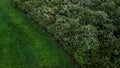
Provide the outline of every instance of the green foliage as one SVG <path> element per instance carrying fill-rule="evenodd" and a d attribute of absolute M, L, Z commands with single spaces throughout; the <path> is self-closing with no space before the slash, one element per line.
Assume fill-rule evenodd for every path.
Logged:
<path fill-rule="evenodd" d="M 120 61 L 119 55 L 118 55 L 120 51 L 120 39 L 119 41 L 120 35 L 120 11 L 120 1 L 118 0 L 26 0 L 24 1 L 20 0 L 21 4 L 16 5 L 23 11 L 26 12 L 29 18 L 33 22 L 37 24 L 42 27 L 49 32 L 50 35 L 55 38 L 55 40 L 59 41 L 59 43 L 63 45 L 64 49 L 75 59 L 75 61 L 84 66 L 92 67 L 96 67 L 103 66 L 103 68 L 109 67 L 107 68 L 115 67 L 119 67 L 120 65 L 119 61 Z"/>
<path fill-rule="evenodd" d="M 95 27 L 91 25 L 89 25 L 81 27 L 78 31 L 77 29 L 77 32 L 74 33 L 78 33 L 79 31 L 79 34 L 74 36 L 78 36 L 74 38 L 76 38 L 76 41 L 79 40 L 79 46 L 77 46 L 77 50 L 76 49 L 75 55 L 80 56 L 82 56 L 86 63 L 88 63 L 91 59 L 93 61 L 94 60 L 96 56 L 95 55 L 97 54 L 95 54 L 98 49 L 99 45 L 99 42 L 97 36 L 98 32 L 96 28 Z M 80 60 L 76 60 L 81 63 L 81 59 Z M 75 42 L 74 43 L 75 45 Z M 77 55 L 76 53 L 77 52 Z"/>

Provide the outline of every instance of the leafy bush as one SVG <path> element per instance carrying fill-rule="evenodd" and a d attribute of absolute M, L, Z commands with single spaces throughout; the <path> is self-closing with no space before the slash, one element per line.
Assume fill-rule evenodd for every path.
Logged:
<path fill-rule="evenodd" d="M 13 1 L 17 7 L 21 9 L 22 11 L 26 13 L 31 22 L 33 22 L 42 28 L 43 28 L 48 31 L 50 35 L 55 38 L 55 40 L 59 41 L 59 43 L 63 45 L 64 48 L 68 53 L 70 55 L 74 58 L 76 62 L 85 67 L 98 68 L 99 68 L 100 65 L 103 68 L 111 68 L 116 67 L 116 68 L 120 66 L 120 41 L 120 11 L 120 0 L 13 0 Z"/>

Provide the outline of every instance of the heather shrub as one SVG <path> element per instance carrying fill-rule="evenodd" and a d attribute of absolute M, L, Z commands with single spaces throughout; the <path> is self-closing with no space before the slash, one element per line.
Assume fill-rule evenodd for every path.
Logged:
<path fill-rule="evenodd" d="M 14 2 L 16 7 L 17 7 L 27 15 L 28 19 L 35 24 L 36 24 L 42 28 L 43 28 L 57 41 L 61 44 L 68 54 L 72 56 L 75 60 L 75 62 L 76 62 L 84 67 L 91 68 L 99 68 L 101 65 L 101 68 L 116 68 L 120 66 L 120 41 L 120 11 L 120 0 L 13 0 L 13 4 Z"/>

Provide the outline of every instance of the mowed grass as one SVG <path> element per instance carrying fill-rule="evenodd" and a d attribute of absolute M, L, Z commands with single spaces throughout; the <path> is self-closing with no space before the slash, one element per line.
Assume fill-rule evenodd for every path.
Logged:
<path fill-rule="evenodd" d="M 29 24 L 30 23 L 26 21 L 26 19 L 23 14 L 18 11 L 12 7 L 9 1 L 10 0 L 0 0 L 0 68 L 76 68 L 76 66 L 69 57 L 63 50 L 60 46 L 61 45 L 57 45 L 56 43 L 49 39 L 47 35 L 42 30 L 38 30 L 34 27 Z"/>

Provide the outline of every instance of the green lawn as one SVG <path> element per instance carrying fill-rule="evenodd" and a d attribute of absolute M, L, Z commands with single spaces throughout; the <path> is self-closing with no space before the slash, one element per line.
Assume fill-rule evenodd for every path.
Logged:
<path fill-rule="evenodd" d="M 51 40 L 48 37 L 42 30 L 38 30 L 34 27 L 29 24 L 26 20 L 23 14 L 18 11 L 11 6 L 9 0 L 0 0 L 0 68 L 75 68 L 76 66 L 77 65 L 73 64 L 72 60 L 70 60 L 69 56 L 66 55 L 66 54 L 61 47 Z"/>

